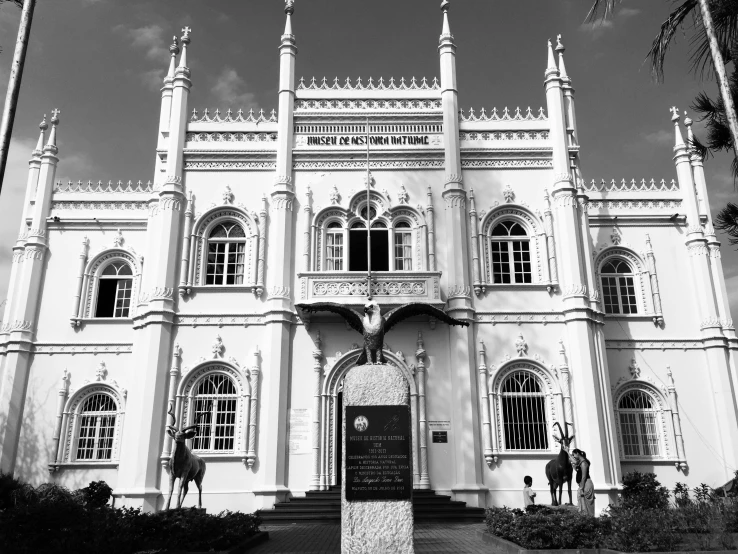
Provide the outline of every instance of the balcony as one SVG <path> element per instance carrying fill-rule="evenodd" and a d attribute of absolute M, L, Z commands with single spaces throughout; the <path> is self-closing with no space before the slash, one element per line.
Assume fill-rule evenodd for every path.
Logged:
<path fill-rule="evenodd" d="M 412 302 L 429 303 L 441 308 L 444 304 L 440 294 L 440 282 L 441 272 L 420 272 L 378 272 L 372 274 L 372 295 L 376 301 L 383 305 L 401 305 Z M 350 305 L 362 305 L 366 302 L 367 292 L 367 276 L 365 272 L 307 272 L 297 274 L 300 281 L 300 302 L 333 302 Z"/>

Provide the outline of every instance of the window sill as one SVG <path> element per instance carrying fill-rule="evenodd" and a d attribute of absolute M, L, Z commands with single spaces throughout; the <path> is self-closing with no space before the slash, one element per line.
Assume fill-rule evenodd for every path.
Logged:
<path fill-rule="evenodd" d="M 52 473 L 59 470 L 76 469 L 116 469 L 120 466 L 118 461 L 99 461 L 92 460 L 88 461 L 80 461 L 57 463 L 49 464 L 49 471 Z"/>
<path fill-rule="evenodd" d="M 180 296 L 188 296 L 201 293 L 209 294 L 210 293 L 237 292 L 253 292 L 258 298 L 262 295 L 264 288 L 263 286 L 255 284 L 240 284 L 236 285 L 200 285 L 180 286 L 179 289 Z"/>
<path fill-rule="evenodd" d="M 534 290 L 549 290 L 557 287 L 556 283 L 494 283 L 492 284 L 487 284 L 481 285 L 482 289 L 488 292 L 498 290 L 519 290 L 523 289 Z"/>
<path fill-rule="evenodd" d="M 215 462 L 219 461 L 234 462 L 245 462 L 247 458 L 246 454 L 226 452 L 221 453 L 217 452 L 209 452 L 193 451 L 192 453 L 205 460 Z"/>
<path fill-rule="evenodd" d="M 133 318 L 129 317 L 125 318 L 104 317 L 96 317 L 94 318 L 72 318 L 71 321 L 72 326 L 77 327 L 82 324 L 86 325 L 94 323 L 109 325 L 114 324 L 127 325 L 131 325 L 133 322 Z"/>

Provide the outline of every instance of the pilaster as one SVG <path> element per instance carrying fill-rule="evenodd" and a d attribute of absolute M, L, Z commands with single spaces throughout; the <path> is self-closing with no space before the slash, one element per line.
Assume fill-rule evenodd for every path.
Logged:
<path fill-rule="evenodd" d="M 291 287 L 293 276 L 294 243 L 295 197 L 293 177 L 293 148 L 295 89 L 296 40 L 292 30 L 293 1 L 288 1 L 285 8 L 286 22 L 280 45 L 279 108 L 276 170 L 271 197 L 268 223 L 270 248 L 268 254 L 266 287 L 268 312 L 267 320 L 268 350 L 267 370 L 263 376 L 262 393 L 271 400 L 264 405 L 263 430 L 259 435 L 261 458 L 263 462 L 259 468 L 260 478 L 255 492 L 259 507 L 269 509 L 275 502 L 283 500 L 289 491 L 286 485 L 287 463 L 286 455 L 287 415 L 287 398 L 292 344 L 291 331 L 293 320 L 292 294 Z"/>
<path fill-rule="evenodd" d="M 166 415 L 168 378 L 170 374 L 174 317 L 176 308 L 177 273 L 180 266 L 183 229 L 183 218 L 186 205 L 183 181 L 183 152 L 186 130 L 189 92 L 191 87 L 190 71 L 187 65 L 187 49 L 190 42 L 190 29 L 185 27 L 181 38 L 182 50 L 179 65 L 174 72 L 166 165 L 166 179 L 162 181 L 158 178 L 149 205 L 149 220 L 147 228 L 147 269 L 144 276 L 137 312 L 134 317 L 134 340 L 130 394 L 122 443 L 118 486 L 114 491 L 115 496 L 120 498 L 123 505 L 138 507 L 148 512 L 157 510 L 162 495 L 159 486 L 161 475 L 160 454 L 163 443 Z"/>
<path fill-rule="evenodd" d="M 474 322 L 474 311 L 471 296 L 472 289 L 471 285 L 467 201 L 467 194 L 463 184 L 460 150 L 458 97 L 456 71 L 456 47 L 449 23 L 449 1 L 442 2 L 443 24 L 439 44 L 445 156 L 445 172 L 443 197 L 445 205 L 446 257 L 445 274 L 447 286 L 448 313 L 453 317 Z M 487 490 L 484 486 L 482 474 L 483 460 L 478 403 L 474 401 L 478 396 L 476 362 L 474 358 L 474 330 L 472 326 L 462 327 L 450 326 L 449 331 L 449 361 L 452 372 L 453 419 L 455 427 L 466 431 L 452 434 L 456 453 L 453 482 L 451 489 L 455 499 L 467 502 L 471 506 L 485 506 Z"/>

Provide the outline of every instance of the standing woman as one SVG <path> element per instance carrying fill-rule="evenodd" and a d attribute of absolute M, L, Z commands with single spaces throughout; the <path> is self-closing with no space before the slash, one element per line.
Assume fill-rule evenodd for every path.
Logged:
<path fill-rule="evenodd" d="M 595 501 L 594 486 L 590 476 L 590 463 L 586 456 L 586 452 L 575 448 L 572 452 L 572 462 L 575 466 L 577 471 L 577 482 L 579 486 L 578 493 L 578 504 L 580 513 L 586 514 L 591 516 L 595 516 Z"/>

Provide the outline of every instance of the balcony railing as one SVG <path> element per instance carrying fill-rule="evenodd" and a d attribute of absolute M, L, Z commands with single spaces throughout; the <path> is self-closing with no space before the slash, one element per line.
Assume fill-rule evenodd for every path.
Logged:
<path fill-rule="evenodd" d="M 440 282 L 441 272 L 423 272 L 378 272 L 372 274 L 372 294 L 381 304 L 402 304 L 412 302 L 422 302 L 443 305 L 440 294 Z M 300 301 L 337 302 L 347 304 L 364 304 L 367 296 L 367 276 L 365 272 L 308 272 L 298 274 L 300 281 Z"/>

